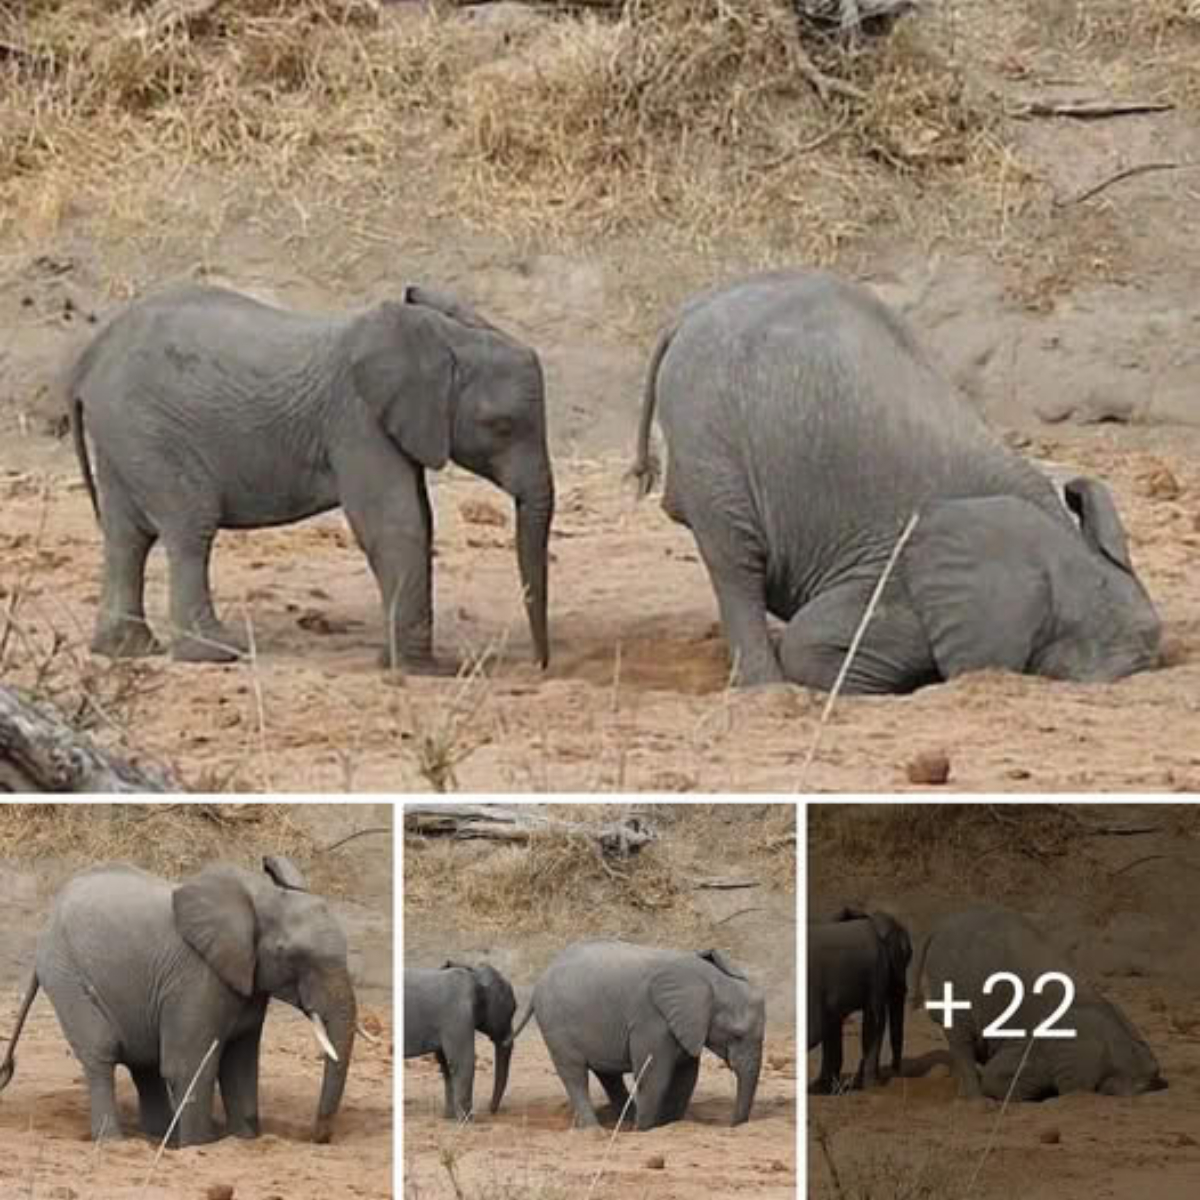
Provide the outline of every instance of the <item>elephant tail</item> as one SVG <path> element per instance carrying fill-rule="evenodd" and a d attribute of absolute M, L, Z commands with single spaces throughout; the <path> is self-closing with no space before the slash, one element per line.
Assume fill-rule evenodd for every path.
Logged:
<path fill-rule="evenodd" d="M 660 463 L 651 446 L 651 436 L 657 403 L 657 377 L 662 360 L 678 329 L 678 321 L 661 332 L 651 356 L 644 388 L 642 409 L 638 430 L 635 460 L 626 477 L 636 481 L 638 500 L 648 495 L 656 486 L 660 472 Z"/>
<path fill-rule="evenodd" d="M 4 1090 L 12 1078 L 15 1068 L 15 1050 L 29 1010 L 41 985 L 35 969 L 32 975 L 18 1014 L 14 1030 L 3 1059 L 0 1063 L 0 1091 Z"/>
<path fill-rule="evenodd" d="M 86 442 L 84 427 L 82 399 L 72 390 L 68 397 L 68 418 L 77 459 L 96 519 L 100 519 L 96 486 Z"/>
<path fill-rule="evenodd" d="M 933 937 L 933 933 L 927 933 L 922 939 L 915 960 L 915 966 L 912 973 L 912 985 L 909 998 L 909 1007 L 913 1010 L 923 1007 L 925 1000 L 923 988 L 923 979 L 928 949 Z"/>
<path fill-rule="evenodd" d="M 534 1014 L 534 1001 L 532 995 L 525 1010 L 511 1032 L 499 1045 L 506 1047 L 511 1047 L 518 1036 Z"/>

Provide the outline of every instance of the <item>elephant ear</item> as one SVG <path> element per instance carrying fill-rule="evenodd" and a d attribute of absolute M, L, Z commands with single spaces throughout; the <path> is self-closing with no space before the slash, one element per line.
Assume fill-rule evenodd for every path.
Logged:
<path fill-rule="evenodd" d="M 356 319 L 350 336 L 349 357 L 353 385 L 371 413 L 406 455 L 428 469 L 441 469 L 450 456 L 456 389 L 456 361 L 444 328 L 445 318 L 423 307 L 385 302 Z"/>
<path fill-rule="evenodd" d="M 990 668 L 1021 672 L 1026 670 L 1037 648 L 1045 641 L 1053 616 L 1050 579 L 1044 549 L 1071 532 L 1032 504 L 1013 496 L 960 499 L 936 504 L 923 513 L 904 552 L 904 575 L 913 605 L 927 637 L 939 673 L 946 679 L 971 671 Z"/>
<path fill-rule="evenodd" d="M 171 898 L 176 928 L 185 942 L 198 953 L 227 985 L 244 997 L 254 993 L 256 917 L 252 899 L 243 883 L 230 871 L 208 870 L 190 878 L 176 888 Z"/>
<path fill-rule="evenodd" d="M 1104 484 L 1094 479 L 1080 477 L 1068 481 L 1063 488 L 1063 495 L 1068 508 L 1079 517 L 1080 530 L 1087 544 L 1096 552 L 1131 574 L 1133 570 L 1126 534 L 1110 492 Z"/>
<path fill-rule="evenodd" d="M 648 989 L 651 1002 L 667 1023 L 673 1035 L 689 1056 L 698 1057 L 704 1047 L 712 1017 L 713 997 L 712 986 L 699 970 L 682 960 L 662 965 L 649 976 Z"/>
<path fill-rule="evenodd" d="M 451 319 L 471 328 L 496 332 L 500 332 L 468 305 L 442 292 L 415 284 L 404 287 L 404 299 L 406 303 L 432 309 Z"/>
<path fill-rule="evenodd" d="M 749 982 L 747 975 L 726 956 L 720 951 L 716 949 L 710 949 L 696 953 L 700 958 L 710 963 L 725 974 L 737 979 Z"/>
<path fill-rule="evenodd" d="M 268 855 L 263 857 L 262 862 L 263 868 L 277 886 L 286 890 L 293 890 L 305 892 L 309 891 L 307 883 L 303 874 L 297 866 L 287 857 L 278 855 Z"/>

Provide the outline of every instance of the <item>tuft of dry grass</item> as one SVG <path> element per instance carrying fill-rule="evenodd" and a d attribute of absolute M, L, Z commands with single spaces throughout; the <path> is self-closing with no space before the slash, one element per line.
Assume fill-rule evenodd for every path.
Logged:
<path fill-rule="evenodd" d="M 59 858 L 78 863 L 123 861 L 176 878 L 219 858 L 257 868 L 263 853 L 277 853 L 291 857 L 303 868 L 316 849 L 310 832 L 294 821 L 287 806 L 265 804 L 161 803 L 73 804 L 38 803 L 0 806 L 0 857 L 20 863 Z"/>

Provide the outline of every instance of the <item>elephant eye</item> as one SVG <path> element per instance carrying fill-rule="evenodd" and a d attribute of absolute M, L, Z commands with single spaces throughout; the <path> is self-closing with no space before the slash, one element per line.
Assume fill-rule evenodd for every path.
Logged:
<path fill-rule="evenodd" d="M 488 428 L 495 437 L 506 438 L 511 437 L 515 431 L 516 423 L 512 417 L 503 415 L 492 417 L 488 422 Z"/>

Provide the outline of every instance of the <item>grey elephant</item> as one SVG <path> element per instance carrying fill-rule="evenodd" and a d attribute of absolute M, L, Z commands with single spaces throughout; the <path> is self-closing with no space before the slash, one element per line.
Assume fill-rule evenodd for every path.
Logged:
<path fill-rule="evenodd" d="M 759 275 L 701 294 L 689 302 L 658 340 L 649 368 L 633 473 L 644 496 L 658 474 L 649 436 L 657 412 L 669 451 L 662 508 L 692 531 L 715 593 L 738 684 L 791 682 L 828 691 L 833 686 L 871 597 L 912 514 L 919 514 L 843 681 L 846 692 L 904 692 L 972 670 L 994 668 L 1080 681 L 1111 680 L 1154 666 L 1159 661 L 1160 621 L 1133 568 L 1123 527 L 1106 486 L 1089 478 L 1067 480 L 1061 495 L 1047 476 L 1005 447 L 932 364 L 905 323 L 867 289 L 824 272 L 791 270 Z M 786 623 L 776 645 L 767 615 Z"/>
<path fill-rule="evenodd" d="M 861 1060 L 853 1082 L 855 1087 L 871 1087 L 880 1083 L 880 1058 L 886 1032 L 890 1034 L 893 1075 L 898 1075 L 902 1068 L 908 967 L 912 956 L 911 938 L 905 927 L 890 914 L 847 907 L 808 927 L 807 1000 L 808 1050 L 822 1046 L 820 1071 L 809 1090 L 815 1094 L 827 1094 L 838 1089 L 843 1058 L 842 1029 L 845 1019 L 857 1011 L 863 1014 Z"/>
<path fill-rule="evenodd" d="M 683 1118 L 696 1085 L 702 1050 L 706 1047 L 730 1065 L 738 1082 L 732 1124 L 748 1121 L 760 1074 L 765 1026 L 765 1003 L 762 993 L 718 950 L 691 953 L 649 947 L 616 940 L 577 942 L 560 953 L 543 972 L 512 1037 L 535 1015 L 558 1075 L 566 1088 L 578 1128 L 594 1128 L 599 1124 L 588 1093 L 588 1071 L 596 1076 L 618 1115 L 630 1100 L 623 1076 L 630 1072 L 636 1080 L 636 1129 L 646 1130 Z"/>
<path fill-rule="evenodd" d="M 956 1009 L 946 1036 L 962 1096 L 1006 1099 L 1033 1101 L 1077 1091 L 1129 1096 L 1166 1087 L 1155 1055 L 1121 1010 L 1099 993 L 1027 918 L 995 906 L 979 906 L 945 917 L 935 924 L 921 944 L 913 976 L 913 1007 L 920 1007 L 928 996 L 940 1004 L 949 985 L 954 1002 L 969 1001 L 971 1009 Z M 1065 973 L 1076 989 L 1070 1007 L 1059 1013 L 1066 996 L 1063 984 L 1049 981 L 1036 991 L 1039 979 L 1048 972 Z M 1010 972 L 1022 982 L 1020 1003 L 999 1023 L 1014 1000 L 1015 989 L 1010 982 L 999 982 L 986 992 L 985 983 L 998 972 Z M 1042 1026 L 1059 1035 L 1028 1037 Z M 999 1037 L 1001 1030 L 1024 1031 L 1024 1037 Z M 930 1010 L 931 1018 L 942 1024 L 941 1010 Z M 1075 1037 L 1062 1037 L 1060 1031 L 1075 1030 Z"/>
<path fill-rule="evenodd" d="M 127 1066 L 137 1090 L 141 1130 L 161 1138 L 182 1105 L 173 1140 L 184 1146 L 209 1142 L 219 1136 L 213 1113 L 214 1091 L 219 1081 L 228 1134 L 248 1138 L 259 1134 L 259 1045 L 271 996 L 297 1007 L 309 1019 L 326 1058 L 314 1132 L 316 1142 L 329 1142 L 350 1067 L 356 1029 L 356 1000 L 348 967 L 346 936 L 324 900 L 308 891 L 302 874 L 288 859 L 266 857 L 263 874 L 220 863 L 175 884 L 123 863 L 97 866 L 72 877 L 58 895 L 37 944 L 36 965 L 0 1070 L 0 1089 L 8 1085 L 15 1067 L 15 1051 L 25 1020 L 40 986 L 47 992 L 69 1045 L 83 1068 L 90 1099 L 92 1137 L 97 1140 L 122 1137 L 114 1095 L 114 1068 Z"/>
<path fill-rule="evenodd" d="M 435 1054 L 441 1070 L 445 1092 L 444 1117 L 465 1120 L 474 1114 L 475 1031 L 484 1032 L 495 1045 L 495 1074 L 490 1112 L 497 1113 L 506 1089 L 512 1052 L 512 1020 L 517 1006 L 514 992 L 506 977 L 488 964 L 473 966 L 448 961 L 439 969 L 406 968 L 404 975 L 404 1058 Z"/>
<path fill-rule="evenodd" d="M 420 286 L 407 286 L 402 296 L 347 315 L 325 316 L 283 310 L 222 288 L 186 284 L 151 295 L 122 310 L 86 347 L 63 381 L 77 455 L 104 537 L 103 591 L 92 650 L 110 656 L 150 654 L 160 648 L 144 619 L 144 569 L 149 550 L 161 538 L 168 557 L 173 657 L 187 661 L 226 661 L 239 655 L 244 639 L 219 621 L 209 589 L 209 555 L 218 529 L 283 525 L 341 506 L 380 588 L 385 621 L 384 663 L 427 672 L 445 671 L 432 650 L 432 512 L 424 473 L 452 461 L 496 484 L 515 498 L 517 555 L 536 656 L 544 667 L 548 661 L 547 562 L 555 489 L 546 438 L 543 373 L 536 353 L 455 300 Z M 94 444 L 95 472 L 90 465 L 85 430 Z"/>

